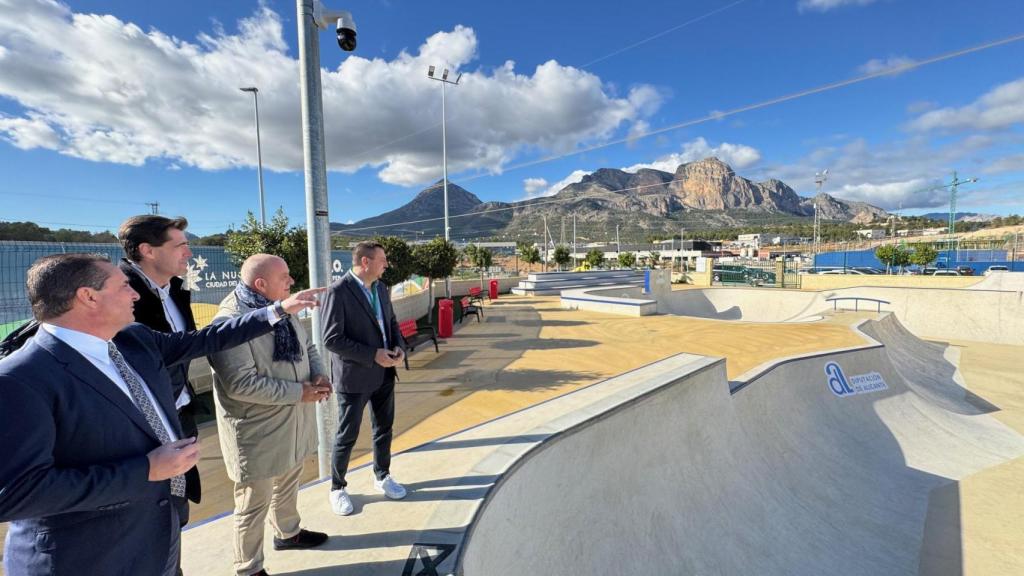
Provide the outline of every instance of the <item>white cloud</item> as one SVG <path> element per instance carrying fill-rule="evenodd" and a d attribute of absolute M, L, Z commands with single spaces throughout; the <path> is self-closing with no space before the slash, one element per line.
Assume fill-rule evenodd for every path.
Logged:
<path fill-rule="evenodd" d="M 703 137 L 699 137 L 694 140 L 684 143 L 680 152 L 663 156 L 649 163 L 642 163 L 623 168 L 627 172 L 635 172 L 640 169 L 648 168 L 668 172 L 674 172 L 680 164 L 691 162 L 714 156 L 718 158 L 735 169 L 744 169 L 756 164 L 761 158 L 761 153 L 755 148 L 745 145 L 724 142 L 714 147 L 710 146 Z"/>
<path fill-rule="evenodd" d="M 524 190 L 527 198 L 538 196 L 548 187 L 548 181 L 543 178 L 528 178 L 524 180 Z"/>
<path fill-rule="evenodd" d="M 961 168 L 961 177 L 973 176 L 962 172 L 965 166 L 978 165 L 999 146 L 1019 149 L 1024 140 L 1017 136 L 973 135 L 936 145 L 924 137 L 916 137 L 903 141 L 872 145 L 863 139 L 856 139 L 841 146 L 827 146 L 815 149 L 803 158 L 791 164 L 763 167 L 755 171 L 762 177 L 782 180 L 804 196 L 811 196 L 815 193 L 814 174 L 829 167 L 829 178 L 821 191 L 843 199 L 863 201 L 888 210 L 918 208 L 933 208 L 948 205 L 949 189 L 942 186 L 948 182 L 954 169 Z M 966 201 L 973 193 L 974 187 L 963 187 L 960 193 Z"/>
<path fill-rule="evenodd" d="M 918 206 L 934 206 L 943 203 L 948 197 L 948 192 L 942 188 L 940 183 L 921 178 L 917 178 L 909 180 L 896 182 L 845 184 L 838 190 L 831 192 L 831 195 L 847 200 L 860 201 L 878 206 L 891 208 Z"/>
<path fill-rule="evenodd" d="M 554 184 L 548 185 L 547 180 L 542 178 L 529 178 L 524 181 L 524 190 L 526 194 L 523 199 L 528 199 L 551 196 L 557 193 L 567 186 L 573 184 L 580 182 L 583 178 L 591 173 L 590 171 L 578 170 L 574 170 L 571 174 Z"/>
<path fill-rule="evenodd" d="M 252 96 L 238 92 L 239 86 L 258 86 L 264 167 L 279 171 L 303 169 L 296 59 L 289 53 L 280 16 L 264 5 L 239 23 L 236 34 L 217 29 L 192 41 L 172 37 L 156 29 L 146 30 L 112 16 L 73 13 L 67 6 L 50 0 L 28 0 L 16 10 L 0 10 L 0 44 L 4 47 L 0 94 L 16 101 L 24 110 L 20 117 L 4 117 L 0 135 L 16 145 L 42 147 L 90 160 L 138 165 L 157 158 L 210 171 L 255 165 Z M 351 172 L 368 166 L 377 169 L 381 180 L 404 185 L 422 184 L 440 178 L 440 97 L 438 84 L 424 77 L 427 64 L 441 62 L 466 72 L 459 87 L 448 91 L 448 156 L 450 173 L 472 168 L 496 172 L 523 151 L 564 153 L 612 137 L 626 126 L 636 126 L 660 107 L 663 97 L 651 86 L 639 86 L 618 97 L 595 75 L 551 60 L 523 73 L 510 61 L 493 70 L 470 69 L 479 49 L 475 31 L 459 25 L 452 30 L 431 35 L 415 52 L 403 52 L 389 60 L 350 54 L 336 70 L 321 70 L 328 169 Z"/>
<path fill-rule="evenodd" d="M 987 174 L 995 174 L 1009 172 L 1024 172 L 1024 154 L 1019 154 L 1004 157 L 997 159 L 986 166 L 982 171 Z"/>
<path fill-rule="evenodd" d="M 802 12 L 805 11 L 815 11 L 824 12 L 845 5 L 865 5 L 873 3 L 876 0 L 799 0 L 798 5 L 798 10 Z"/>
<path fill-rule="evenodd" d="M 45 148 L 53 148 L 59 144 L 60 137 L 46 121 L 34 115 L 24 118 L 19 118 L 0 115 L 0 137 L 7 140 L 16 147 L 27 150 L 40 147 Z"/>
<path fill-rule="evenodd" d="M 1024 78 L 1022 78 L 996 87 L 980 97 L 975 102 L 959 108 L 947 107 L 927 112 L 910 122 L 909 126 L 911 130 L 924 132 L 934 130 L 1001 130 L 1016 124 L 1024 123 Z"/>
<path fill-rule="evenodd" d="M 915 60 L 905 56 L 891 56 L 884 59 L 873 59 L 859 66 L 857 70 L 862 74 L 872 74 L 883 73 L 892 71 L 887 73 L 894 76 L 900 74 L 905 70 L 904 68 L 914 64 Z"/>

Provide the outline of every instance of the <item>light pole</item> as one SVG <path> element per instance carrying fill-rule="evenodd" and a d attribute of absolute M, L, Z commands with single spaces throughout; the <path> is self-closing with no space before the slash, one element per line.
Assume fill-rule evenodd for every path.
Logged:
<path fill-rule="evenodd" d="M 260 130 L 258 106 L 258 87 L 241 87 L 240 90 L 244 92 L 251 92 L 254 98 L 255 118 L 257 145 L 258 168 L 259 202 L 261 221 L 261 226 L 266 227 L 265 203 L 264 188 L 262 169 Z"/>
<path fill-rule="evenodd" d="M 828 174 L 828 168 L 821 172 L 815 174 L 815 181 L 817 189 L 817 193 L 814 200 L 814 218 L 813 241 L 813 253 L 814 257 L 812 266 L 817 266 L 816 258 L 819 250 L 820 236 L 820 227 L 819 202 L 821 194 L 821 190 L 823 183 L 827 180 Z"/>
<path fill-rule="evenodd" d="M 458 85 L 462 75 L 461 72 L 454 81 L 448 80 L 449 70 L 445 67 L 440 77 L 435 76 L 436 67 L 430 64 L 427 74 L 428 78 L 441 82 L 442 88 L 442 146 L 443 168 L 443 188 L 444 210 L 444 236 L 446 241 L 450 240 L 449 212 L 448 193 L 447 163 L 446 142 L 446 84 Z M 445 284 L 446 298 L 451 298 L 450 281 L 450 277 L 445 277 Z"/>
<path fill-rule="evenodd" d="M 353 51 L 356 45 L 356 27 L 350 12 L 328 10 L 317 0 L 296 0 L 298 37 L 301 110 L 310 283 L 310 287 L 326 287 L 331 281 L 330 241 L 323 114 L 318 29 L 324 29 L 336 22 L 338 44 L 344 51 Z M 330 475 L 332 439 L 337 428 L 337 402 L 317 402 L 316 406 L 318 439 L 318 471 L 321 478 Z M 328 357 L 324 346 L 321 314 L 312 314 L 312 335 L 321 358 Z"/>

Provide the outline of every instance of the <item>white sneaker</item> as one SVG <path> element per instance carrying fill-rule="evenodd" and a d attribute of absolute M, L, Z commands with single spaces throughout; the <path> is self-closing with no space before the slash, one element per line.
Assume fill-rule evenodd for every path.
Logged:
<path fill-rule="evenodd" d="M 384 494 L 388 499 L 399 500 L 405 498 L 407 494 L 406 489 L 400 484 L 395 481 L 389 474 L 382 480 L 376 480 L 375 485 L 376 489 Z"/>
<path fill-rule="evenodd" d="M 338 515 L 345 516 L 350 515 L 354 509 L 353 504 L 349 495 L 345 489 L 330 490 L 329 498 L 333 512 Z"/>

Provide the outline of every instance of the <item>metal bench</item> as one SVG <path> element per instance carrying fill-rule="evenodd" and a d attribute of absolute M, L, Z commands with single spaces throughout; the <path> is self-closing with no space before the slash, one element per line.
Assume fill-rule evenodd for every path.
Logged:
<path fill-rule="evenodd" d="M 439 352 L 436 331 L 432 326 L 419 327 L 415 320 L 410 319 L 399 323 L 400 332 L 406 343 L 406 347 L 409 352 L 414 351 L 416 346 L 428 341 L 432 341 L 435 348 L 435 352 Z M 405 368 L 409 371 L 408 355 L 405 355 Z"/>
<path fill-rule="evenodd" d="M 472 314 L 476 315 L 478 322 L 481 322 L 482 310 L 480 306 L 475 305 L 470 302 L 470 298 L 467 296 L 463 296 L 460 301 L 461 313 L 459 323 L 463 322 L 467 315 Z"/>

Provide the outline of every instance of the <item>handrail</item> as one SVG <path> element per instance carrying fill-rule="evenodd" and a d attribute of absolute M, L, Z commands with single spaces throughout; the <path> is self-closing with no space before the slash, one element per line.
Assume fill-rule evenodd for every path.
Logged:
<path fill-rule="evenodd" d="M 833 309 L 837 311 L 837 302 L 840 300 L 855 300 L 855 311 L 859 311 L 859 301 L 862 300 L 874 302 L 877 304 L 877 312 L 880 312 L 881 304 L 890 304 L 890 302 L 883 300 L 869 297 L 849 296 L 844 296 L 840 297 L 835 297 L 827 298 L 825 302 L 833 302 Z"/>

